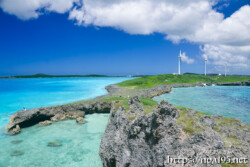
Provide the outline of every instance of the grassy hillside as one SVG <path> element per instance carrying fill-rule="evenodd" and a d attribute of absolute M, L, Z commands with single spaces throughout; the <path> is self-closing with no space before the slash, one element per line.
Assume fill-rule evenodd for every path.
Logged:
<path fill-rule="evenodd" d="M 155 85 L 162 84 L 171 84 L 178 83 L 183 84 L 188 83 L 205 82 L 210 83 L 229 82 L 246 81 L 250 80 L 250 76 L 231 75 L 229 76 L 217 76 L 219 75 L 208 76 L 193 74 L 176 75 L 168 74 L 163 74 L 165 75 L 146 76 L 139 78 L 122 82 L 117 84 L 118 85 L 124 87 L 129 87 L 131 86 L 139 88 L 150 87 L 157 86 Z"/>

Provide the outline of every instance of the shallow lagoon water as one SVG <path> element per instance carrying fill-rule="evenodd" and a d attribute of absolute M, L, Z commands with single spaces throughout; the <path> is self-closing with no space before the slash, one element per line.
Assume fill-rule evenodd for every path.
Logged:
<path fill-rule="evenodd" d="M 212 114 L 221 115 L 228 117 L 235 117 L 243 121 L 243 122 L 250 123 L 250 87 L 246 86 L 208 86 L 206 87 L 201 87 L 179 88 L 173 88 L 171 93 L 165 94 L 154 98 L 154 100 L 159 101 L 164 99 L 175 105 L 180 106 L 191 108 L 199 111 Z"/>
<path fill-rule="evenodd" d="M 3 167 L 68 167 L 98 167 L 102 166 L 100 158 L 98 155 L 100 142 L 108 121 L 109 114 L 93 114 L 91 115 L 87 115 L 85 119 L 86 119 L 87 123 L 81 125 L 77 124 L 75 120 L 68 120 L 54 123 L 50 126 L 40 127 L 36 125 L 32 127 L 21 130 L 23 131 L 19 135 L 13 136 L 8 136 L 1 140 L 0 148 L 0 166 Z M 63 145 L 59 147 L 49 147 L 46 145 L 50 142 L 58 142 Z M 14 156 L 10 155 L 15 151 L 21 151 L 24 155 Z M 15 144 L 10 142 L 14 140 L 22 140 L 22 142 Z"/>
<path fill-rule="evenodd" d="M 22 109 L 24 107 L 28 109 L 32 108 L 59 105 L 82 100 L 90 99 L 107 93 L 105 86 L 133 78 L 119 77 L 106 77 L 102 78 L 53 78 L 19 79 L 6 79 L 0 80 L 0 167 L 28 167 L 32 166 L 41 167 L 97 167 L 102 166 L 100 158 L 98 154 L 100 142 L 108 121 L 109 114 L 94 114 L 86 116 L 87 124 L 79 125 L 73 120 L 68 120 L 54 123 L 50 126 L 43 127 L 35 126 L 22 129 L 22 131 L 19 135 L 11 136 L 5 133 L 5 127 L 8 123 L 8 117 L 15 112 Z M 58 142 L 63 145 L 60 147 L 49 147 L 46 145 L 50 142 Z M 23 140 L 19 143 L 11 143 L 15 140 Z M 12 156 L 13 153 L 21 154 L 23 155 Z"/>

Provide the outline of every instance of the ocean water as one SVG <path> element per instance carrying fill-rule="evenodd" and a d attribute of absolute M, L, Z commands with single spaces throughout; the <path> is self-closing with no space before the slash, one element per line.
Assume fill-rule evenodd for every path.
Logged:
<path fill-rule="evenodd" d="M 95 114 L 86 116 L 87 124 L 79 125 L 73 120 L 68 120 L 54 123 L 50 126 L 44 127 L 35 126 L 23 129 L 19 135 L 11 136 L 5 133 L 5 127 L 8 123 L 8 117 L 12 114 L 24 107 L 28 109 L 39 107 L 53 106 L 83 100 L 90 99 L 107 93 L 105 86 L 133 78 L 119 77 L 106 77 L 102 78 L 53 78 L 19 79 L 6 79 L 0 80 L 0 167 L 57 167 L 97 167 L 102 166 L 100 158 L 98 154 L 100 142 L 108 121 L 109 114 Z M 59 147 L 49 147 L 46 145 L 50 142 L 58 142 L 63 145 Z M 23 142 L 17 143 L 12 143 L 13 140 L 20 140 Z M 16 153 L 22 154 L 14 156 L 11 154 Z"/>
<path fill-rule="evenodd" d="M 54 123 L 50 126 L 40 127 L 37 125 L 22 130 L 22 132 L 18 135 L 13 136 L 4 138 L 0 142 L 0 166 L 3 167 L 101 167 L 102 165 L 99 155 L 98 156 L 100 142 L 108 121 L 109 114 L 92 114 L 85 117 L 86 122 L 88 123 L 80 125 L 73 120 L 68 120 Z M 49 147 L 47 146 L 49 142 L 58 142 L 63 145 L 59 147 Z M 16 156 L 11 155 L 16 151 L 20 151 L 22 155 Z M 23 142 L 17 144 L 10 142 L 14 140 L 20 140 Z"/>
<path fill-rule="evenodd" d="M 201 87 L 179 88 L 173 88 L 171 93 L 166 94 L 153 98 L 157 101 L 160 101 L 164 99 L 171 103 L 175 105 L 180 106 L 191 108 L 202 112 L 230 117 L 235 117 L 241 120 L 246 123 L 250 123 L 250 87 L 245 86 L 239 87 L 241 86 L 209 86 L 205 87 Z"/>

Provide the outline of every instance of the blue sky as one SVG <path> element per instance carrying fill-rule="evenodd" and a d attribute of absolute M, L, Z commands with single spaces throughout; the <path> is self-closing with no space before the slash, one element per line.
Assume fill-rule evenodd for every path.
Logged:
<path fill-rule="evenodd" d="M 176 43 L 173 39 L 166 39 L 167 32 L 153 31 L 149 33 L 139 32 L 134 32 L 122 26 L 117 28 L 117 24 L 113 25 L 98 25 L 97 23 L 83 24 L 76 19 L 69 19 L 69 15 L 71 11 L 60 12 L 50 11 L 46 11 L 37 18 L 27 18 L 19 14 L 13 14 L 2 6 L 2 10 L 0 10 L 0 76 L 42 73 L 51 74 L 95 74 L 118 75 L 132 75 L 172 73 L 177 72 L 178 54 L 181 49 L 189 59 L 193 59 L 194 63 L 190 64 L 182 62 L 182 73 L 187 72 L 204 73 L 204 63 L 203 58 L 204 52 L 200 48 L 207 43 L 192 41 L 185 37 Z M 229 17 L 243 6 L 249 3 L 249 1 L 224 1 L 210 9 L 224 14 L 225 18 Z M 221 64 L 216 64 L 212 62 L 213 58 L 211 55 L 211 62 L 208 66 L 208 72 L 222 72 Z M 236 70 L 228 70 L 232 73 L 247 74 L 246 69 L 241 67 Z M 231 68 L 234 69 L 233 63 Z M 248 53 L 246 58 L 249 58 Z"/>

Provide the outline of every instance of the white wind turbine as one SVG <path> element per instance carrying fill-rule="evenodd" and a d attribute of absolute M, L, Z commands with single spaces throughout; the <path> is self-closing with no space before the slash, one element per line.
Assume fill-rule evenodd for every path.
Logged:
<path fill-rule="evenodd" d="M 225 77 L 227 74 L 227 63 L 225 63 Z"/>
<path fill-rule="evenodd" d="M 205 58 L 205 77 L 206 75 L 206 68 L 207 62 L 207 58 Z"/>
<path fill-rule="evenodd" d="M 180 55 L 178 56 L 179 60 L 178 65 L 178 73 L 180 76 L 181 72 L 180 70 L 181 58 L 181 49 L 180 51 Z"/>

